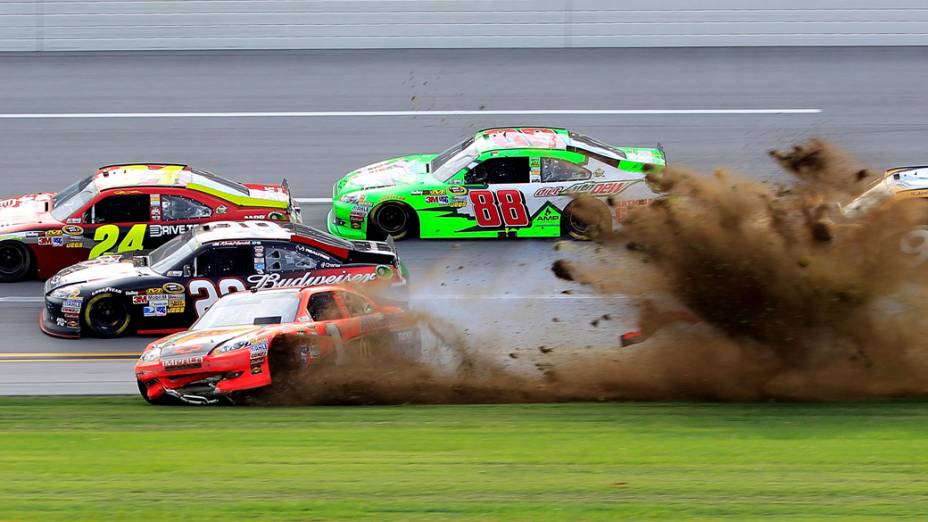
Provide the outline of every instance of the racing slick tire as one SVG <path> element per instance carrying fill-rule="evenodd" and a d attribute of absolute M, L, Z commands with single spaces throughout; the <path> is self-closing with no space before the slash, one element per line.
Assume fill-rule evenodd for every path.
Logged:
<path fill-rule="evenodd" d="M 147 392 L 147 388 L 143 382 L 137 379 L 137 383 L 140 394 L 145 401 L 150 404 L 155 405 L 167 406 L 168 405 L 178 405 L 182 403 L 179 400 L 166 394 L 163 394 L 155 399 L 149 399 Z"/>
<path fill-rule="evenodd" d="M 415 211 L 405 204 L 394 202 L 386 202 L 374 208 L 369 215 L 369 227 L 376 237 L 369 238 L 376 240 L 384 240 L 388 237 L 399 240 L 418 235 L 418 221 Z"/>
<path fill-rule="evenodd" d="M 131 318 L 124 300 L 112 293 L 104 293 L 92 297 L 86 304 L 83 311 L 83 319 L 84 325 L 90 333 L 98 337 L 107 338 L 117 337 L 125 333 L 129 326 Z"/>
<path fill-rule="evenodd" d="M 580 203 L 575 200 L 569 204 L 562 214 L 561 223 L 562 235 L 581 240 L 590 240 L 595 238 L 604 231 L 611 231 L 612 221 L 612 216 L 607 206 L 597 199 L 587 199 Z M 578 208 L 580 204 L 588 206 L 583 209 Z"/>
<path fill-rule="evenodd" d="M 0 282 L 12 282 L 24 280 L 31 273 L 33 264 L 33 257 L 29 248 L 22 243 L 17 241 L 0 242 Z"/>

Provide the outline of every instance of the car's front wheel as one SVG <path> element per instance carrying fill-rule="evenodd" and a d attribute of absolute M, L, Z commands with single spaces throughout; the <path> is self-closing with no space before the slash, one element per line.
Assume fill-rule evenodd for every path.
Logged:
<path fill-rule="evenodd" d="M 84 325 L 93 335 L 106 338 L 118 337 L 127 331 L 130 323 L 130 315 L 124 300 L 112 293 L 103 293 L 93 297 L 86 303 L 84 311 Z"/>
<path fill-rule="evenodd" d="M 32 254 L 28 247 L 17 241 L 7 241 L 0 243 L 0 281 L 5 282 L 9 282 L 20 281 L 24 279 L 30 274 L 32 267 Z"/>
<path fill-rule="evenodd" d="M 391 237 L 395 240 L 400 240 L 415 235 L 418 230 L 418 223 L 414 211 L 406 205 L 393 202 L 386 202 L 373 209 L 369 215 L 369 230 L 375 237 L 370 238 L 381 240 Z"/>

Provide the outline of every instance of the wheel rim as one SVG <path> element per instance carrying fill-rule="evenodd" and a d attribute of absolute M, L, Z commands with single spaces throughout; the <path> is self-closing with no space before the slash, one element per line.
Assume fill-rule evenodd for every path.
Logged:
<path fill-rule="evenodd" d="M 586 234 L 590 228 L 590 224 L 587 223 L 579 218 L 574 212 L 570 212 L 569 217 L 569 221 L 571 228 L 575 233 L 582 234 Z"/>
<path fill-rule="evenodd" d="M 19 272 L 22 268 L 26 260 L 23 251 L 15 246 L 8 245 L 6 246 L 0 247 L 0 273 L 7 275 Z"/>
<path fill-rule="evenodd" d="M 111 299 L 104 299 L 94 304 L 94 308 L 91 312 L 91 325 L 94 330 L 104 333 L 111 333 L 118 332 L 124 324 L 126 319 L 126 313 L 124 308 L 116 303 Z"/>
<path fill-rule="evenodd" d="M 383 231 L 391 235 L 403 232 L 406 226 L 407 220 L 406 212 L 401 208 L 395 205 L 388 205 L 380 209 L 377 216 L 378 224 Z"/>

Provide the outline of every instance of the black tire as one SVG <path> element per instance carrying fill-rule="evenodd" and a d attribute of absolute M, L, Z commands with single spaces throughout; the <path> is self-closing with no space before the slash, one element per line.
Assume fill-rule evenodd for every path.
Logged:
<path fill-rule="evenodd" d="M 144 383 L 137 379 L 137 383 L 140 394 L 145 401 L 150 404 L 163 406 L 170 405 L 179 405 L 180 401 L 175 398 L 168 395 L 164 394 L 155 399 L 149 399 L 147 393 L 147 388 Z"/>
<path fill-rule="evenodd" d="M 418 221 L 415 212 L 406 205 L 394 202 L 386 202 L 373 209 L 369 216 L 369 230 L 373 227 L 374 237 L 370 239 L 383 240 L 389 236 L 396 240 L 414 236 L 418 233 Z"/>
<path fill-rule="evenodd" d="M 563 213 L 561 219 L 561 234 L 578 240 L 588 240 L 595 239 L 601 232 L 612 232 L 612 216 L 607 206 L 598 200 L 590 200 L 583 202 L 590 207 L 583 210 L 584 216 L 578 215 L 576 201 L 570 203 Z"/>
<path fill-rule="evenodd" d="M 33 266 L 33 257 L 29 248 L 21 242 L 15 241 L 0 242 L 0 281 L 5 282 L 12 282 L 24 280 L 31 274 Z"/>
<path fill-rule="evenodd" d="M 127 331 L 131 320 L 128 308 L 123 298 L 111 293 L 104 293 L 92 297 L 84 306 L 83 317 L 84 327 L 92 334 L 98 337 L 107 338 L 119 337 Z"/>

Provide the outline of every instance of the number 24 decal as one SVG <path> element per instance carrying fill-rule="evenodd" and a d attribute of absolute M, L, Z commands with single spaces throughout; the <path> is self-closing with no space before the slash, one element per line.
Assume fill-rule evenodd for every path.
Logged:
<path fill-rule="evenodd" d="M 473 204 L 477 225 L 481 227 L 496 228 L 504 224 L 508 227 L 524 227 L 529 225 L 529 219 L 524 197 L 521 191 L 512 189 L 507 189 L 494 192 L 487 190 L 470 190 L 470 199 Z"/>
<path fill-rule="evenodd" d="M 132 251 L 142 250 L 145 236 L 147 228 L 147 224 L 137 224 L 132 226 L 126 233 L 121 242 L 119 240 L 120 230 L 117 225 L 110 224 L 108 225 L 103 225 L 96 229 L 93 240 L 98 243 L 90 250 L 89 259 L 94 259 L 106 253 L 111 252 L 112 248 L 119 242 L 118 246 L 116 252 L 120 253 Z"/>

